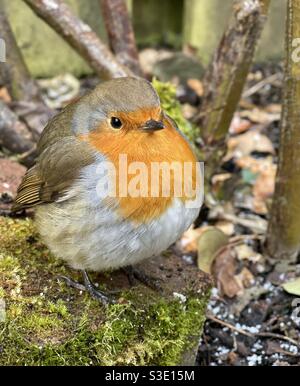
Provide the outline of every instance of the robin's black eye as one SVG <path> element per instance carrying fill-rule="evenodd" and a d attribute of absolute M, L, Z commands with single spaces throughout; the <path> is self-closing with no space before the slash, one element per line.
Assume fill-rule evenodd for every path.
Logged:
<path fill-rule="evenodd" d="M 112 117 L 110 121 L 111 126 L 116 129 L 117 129 L 121 128 L 122 124 L 121 120 L 120 119 L 116 117 Z"/>

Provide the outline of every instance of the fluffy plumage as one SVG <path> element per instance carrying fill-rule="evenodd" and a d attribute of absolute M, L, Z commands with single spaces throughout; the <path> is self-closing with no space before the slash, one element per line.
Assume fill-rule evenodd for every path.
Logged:
<path fill-rule="evenodd" d="M 152 162 L 191 162 L 194 166 L 192 180 L 196 179 L 196 158 L 189 144 L 176 127 L 171 119 L 165 115 L 161 109 L 158 96 L 148 81 L 135 78 L 119 78 L 99 85 L 96 89 L 70 105 L 50 121 L 44 130 L 38 145 L 39 156 L 36 165 L 27 172 L 19 188 L 14 210 L 36 206 L 36 219 L 38 228 L 44 240 L 55 255 L 65 260 L 74 268 L 95 270 L 96 271 L 128 265 L 159 253 L 175 241 L 192 223 L 199 212 L 199 208 L 189 209 L 184 205 L 186 197 L 163 197 L 161 193 L 158 197 L 116 197 L 108 200 L 99 199 L 97 192 L 97 168 L 103 160 L 112 162 L 118 171 L 119 154 L 126 154 L 129 162 L 144 162 L 149 168 Z M 114 129 L 109 123 L 113 116 L 121 120 L 123 126 L 119 129 Z M 152 127 L 157 121 L 164 129 L 152 132 Z M 150 131 L 146 131 L 148 121 L 152 122 Z M 176 182 L 173 175 L 172 185 Z"/>

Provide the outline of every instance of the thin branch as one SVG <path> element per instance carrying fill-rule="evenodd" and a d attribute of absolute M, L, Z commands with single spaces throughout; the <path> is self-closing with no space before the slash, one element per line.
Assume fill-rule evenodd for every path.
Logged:
<path fill-rule="evenodd" d="M 100 77 L 107 79 L 125 76 L 132 75 L 131 71 L 120 64 L 106 46 L 87 24 L 83 23 L 79 18 L 75 16 L 67 5 L 62 0 L 23 0 L 33 11 L 59 34 L 72 47 L 81 55 Z"/>
<path fill-rule="evenodd" d="M 206 73 L 203 81 L 204 89 L 204 93 L 200 110 L 193 120 L 199 125 L 199 134 L 202 138 L 204 143 L 204 152 L 203 156 L 207 162 L 208 168 L 206 174 L 208 180 L 219 164 L 224 151 L 224 143 L 234 113 L 239 102 L 249 69 L 253 59 L 256 46 L 266 20 L 267 12 L 270 0 L 235 0 L 233 8 L 233 15 L 225 32 L 221 39 L 212 61 Z M 211 112 L 204 115 L 203 112 Z"/>
<path fill-rule="evenodd" d="M 21 101 L 42 102 L 42 98 L 38 86 L 30 75 L 17 44 L 9 23 L 7 16 L 3 9 L 0 9 L 0 35 L 4 40 L 7 47 L 6 58 L 6 62 L 0 64 L 0 85 L 6 86 L 12 99 L 16 101 Z"/>
<path fill-rule="evenodd" d="M 120 63 L 128 67 L 134 73 L 139 76 L 143 76 L 139 61 L 138 51 L 136 46 L 134 32 L 125 0 L 100 0 L 101 7 L 110 44 L 110 47 L 112 51 L 116 56 Z"/>
<path fill-rule="evenodd" d="M 224 326 L 228 328 L 233 331 L 237 332 L 239 334 L 244 335 L 251 338 L 260 337 L 268 337 L 287 341 L 294 345 L 298 347 L 300 347 L 299 343 L 293 339 L 286 336 L 270 332 L 265 332 L 251 333 L 239 328 L 235 327 L 235 326 L 220 319 L 210 314 L 206 315 L 207 319 Z"/>
<path fill-rule="evenodd" d="M 35 144 L 32 135 L 24 123 L 20 122 L 16 114 L 9 109 L 1 100 L 0 102 L 0 144 L 11 152 L 17 154 L 22 154 L 22 156 L 25 152 L 27 156 L 24 162 L 27 166 L 31 165 L 34 158 L 34 154 Z"/>

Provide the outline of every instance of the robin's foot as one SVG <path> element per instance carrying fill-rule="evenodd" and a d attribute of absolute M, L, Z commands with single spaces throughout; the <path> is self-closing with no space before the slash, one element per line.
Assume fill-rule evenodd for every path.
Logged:
<path fill-rule="evenodd" d="M 68 286 L 69 286 L 78 290 L 83 291 L 88 291 L 91 296 L 98 300 L 104 305 L 115 303 L 115 301 L 112 297 L 97 289 L 95 285 L 93 284 L 86 271 L 82 270 L 83 279 L 84 281 L 84 285 L 80 283 L 65 276 L 60 276 L 60 278 L 64 280 Z"/>
<path fill-rule="evenodd" d="M 162 289 L 158 282 L 156 278 L 153 277 L 146 274 L 146 273 L 139 269 L 135 268 L 131 266 L 128 266 L 123 269 L 127 276 L 129 281 L 130 285 L 134 285 L 135 281 L 137 280 L 141 282 L 141 283 L 154 290 L 160 292 L 162 291 Z"/>
<path fill-rule="evenodd" d="M 96 287 L 91 280 L 89 276 L 85 270 L 82 270 L 82 273 L 86 290 L 87 290 L 92 297 L 98 300 L 104 305 L 112 304 L 116 302 L 114 299 L 103 292 L 97 289 Z"/>
<path fill-rule="evenodd" d="M 68 286 L 79 290 L 80 291 L 86 291 L 86 287 L 82 284 L 68 277 L 64 276 L 59 276 L 59 278 L 64 280 Z"/>

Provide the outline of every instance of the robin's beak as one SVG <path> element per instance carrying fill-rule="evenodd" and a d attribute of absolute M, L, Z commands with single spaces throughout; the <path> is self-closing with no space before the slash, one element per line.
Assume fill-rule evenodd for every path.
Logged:
<path fill-rule="evenodd" d="M 151 119 L 152 120 L 148 120 L 142 127 L 142 130 L 146 132 L 152 132 L 164 129 L 165 127 L 162 121 L 158 121 Z"/>

